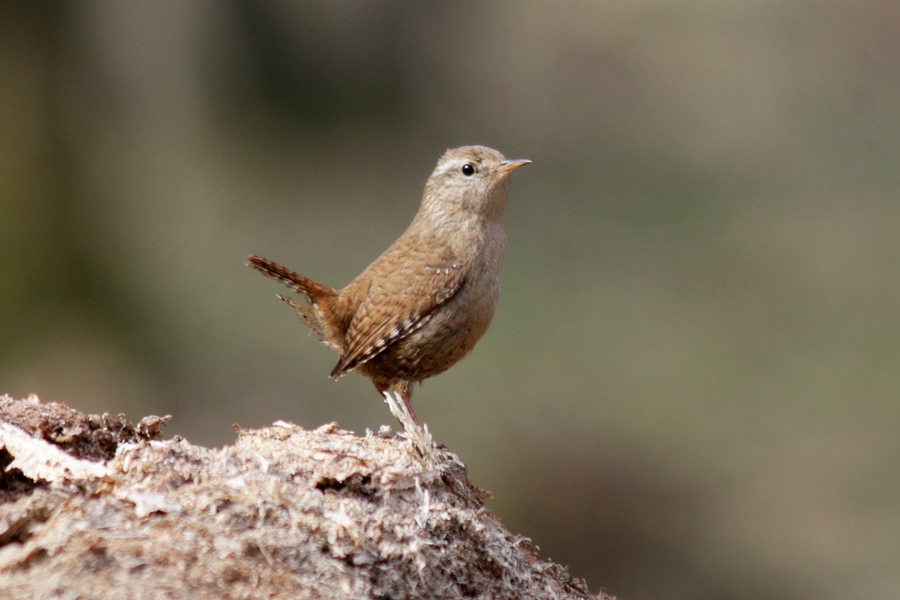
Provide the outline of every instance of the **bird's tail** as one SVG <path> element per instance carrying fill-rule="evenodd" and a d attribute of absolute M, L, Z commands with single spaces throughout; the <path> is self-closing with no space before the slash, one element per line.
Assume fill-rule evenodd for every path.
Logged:
<path fill-rule="evenodd" d="M 254 254 L 247 254 L 247 266 L 252 267 L 268 277 L 280 281 L 293 290 L 307 296 L 314 305 L 325 299 L 337 296 L 337 291 L 330 287 L 311 280 L 279 264 Z"/>

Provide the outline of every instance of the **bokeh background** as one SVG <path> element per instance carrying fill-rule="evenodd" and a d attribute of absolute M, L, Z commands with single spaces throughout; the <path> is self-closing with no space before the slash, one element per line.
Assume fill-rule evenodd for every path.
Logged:
<path fill-rule="evenodd" d="M 496 321 L 471 357 L 417 391 L 416 408 L 440 441 L 462 456 L 477 484 L 495 493 L 491 506 L 512 530 L 535 539 L 545 557 L 569 565 L 573 575 L 627 599 L 889 599 L 900 587 L 900 4 L 892 0 L 853 2 L 652 0 L 640 2 L 298 2 L 109 0 L 98 2 L 3 2 L 0 19 L 0 392 L 69 403 L 83 411 L 175 415 L 168 431 L 211 446 L 233 441 L 232 422 L 255 428 L 283 418 L 311 428 L 333 420 L 358 433 L 394 422 L 368 382 L 354 375 L 334 384 L 326 377 L 335 360 L 274 296 L 280 287 L 242 266 L 245 252 L 255 251 L 330 285 L 343 286 L 403 231 L 417 208 L 424 180 L 445 148 L 478 142 L 535 162 L 514 174 L 506 220 L 511 247 Z"/>

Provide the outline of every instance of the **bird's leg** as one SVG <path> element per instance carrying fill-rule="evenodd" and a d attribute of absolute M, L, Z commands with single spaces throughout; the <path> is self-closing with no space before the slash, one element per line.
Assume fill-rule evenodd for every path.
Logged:
<path fill-rule="evenodd" d="M 403 411 L 411 423 L 412 428 L 409 423 L 404 423 L 404 427 L 407 435 L 418 448 L 421 454 L 430 465 L 433 460 L 434 454 L 436 447 L 432 437 L 428 430 L 427 425 L 423 425 L 416 416 L 411 404 L 414 382 L 404 380 L 399 382 L 394 385 L 394 394 L 402 405 Z"/>
<path fill-rule="evenodd" d="M 414 383 L 407 381 L 400 381 L 394 385 L 394 390 L 395 394 L 400 400 L 404 406 L 406 412 L 409 416 L 414 424 L 420 429 L 422 429 L 422 424 L 416 416 L 411 403 L 413 388 Z"/>
<path fill-rule="evenodd" d="M 423 426 L 412 409 L 411 402 L 413 383 L 402 381 L 394 385 L 392 390 L 387 386 L 376 384 L 376 388 L 384 397 L 392 413 L 404 428 L 406 436 L 419 448 L 423 456 L 430 456 L 434 443 L 427 426 Z"/>
<path fill-rule="evenodd" d="M 410 403 L 410 392 L 405 394 L 399 389 L 400 385 L 395 385 L 392 391 L 391 387 L 380 384 L 375 384 L 377 389 L 385 399 L 391 412 L 403 427 L 406 432 L 410 433 L 417 429 L 421 429 L 421 425 L 411 408 Z"/>

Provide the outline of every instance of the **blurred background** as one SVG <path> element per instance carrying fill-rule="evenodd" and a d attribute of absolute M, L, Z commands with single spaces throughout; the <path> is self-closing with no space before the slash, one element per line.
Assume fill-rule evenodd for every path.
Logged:
<path fill-rule="evenodd" d="M 900 579 L 900 8 L 896 1 L 417 2 L 106 1 L 102 2 L 3 2 L 0 20 L 0 393 L 66 402 L 82 411 L 175 415 L 167 431 L 210 446 L 233 442 L 232 422 L 255 428 L 283 418 L 310 428 L 332 421 L 361 434 L 394 421 L 369 382 L 355 375 L 334 383 L 326 377 L 336 360 L 275 297 L 281 286 L 242 266 L 246 252 L 257 252 L 334 287 L 344 286 L 404 230 L 417 209 L 423 183 L 446 148 L 479 142 L 535 164 L 514 174 L 506 219 L 511 248 L 494 326 L 467 360 L 417 390 L 415 408 L 442 442 L 464 459 L 476 484 L 495 493 L 490 505 L 512 531 L 535 539 L 543 555 L 623 599 L 895 599 Z"/>

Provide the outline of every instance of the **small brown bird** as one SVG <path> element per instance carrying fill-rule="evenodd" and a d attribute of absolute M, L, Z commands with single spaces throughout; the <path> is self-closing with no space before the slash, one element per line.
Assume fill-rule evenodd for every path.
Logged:
<path fill-rule="evenodd" d="M 304 277 L 276 263 L 250 253 L 247 264 L 306 297 L 300 302 L 282 297 L 325 344 L 341 355 L 330 376 L 337 379 L 354 370 L 372 381 L 406 429 L 422 427 L 411 406 L 413 384 L 443 372 L 467 355 L 487 330 L 498 303 L 501 273 L 507 247 L 503 216 L 507 199 L 509 174 L 530 160 L 507 160 L 498 151 L 478 145 L 447 150 L 426 182 L 421 205 L 409 228 L 392 245 L 347 286 L 339 291 Z M 396 404 L 391 395 L 391 387 L 403 406 Z"/>

